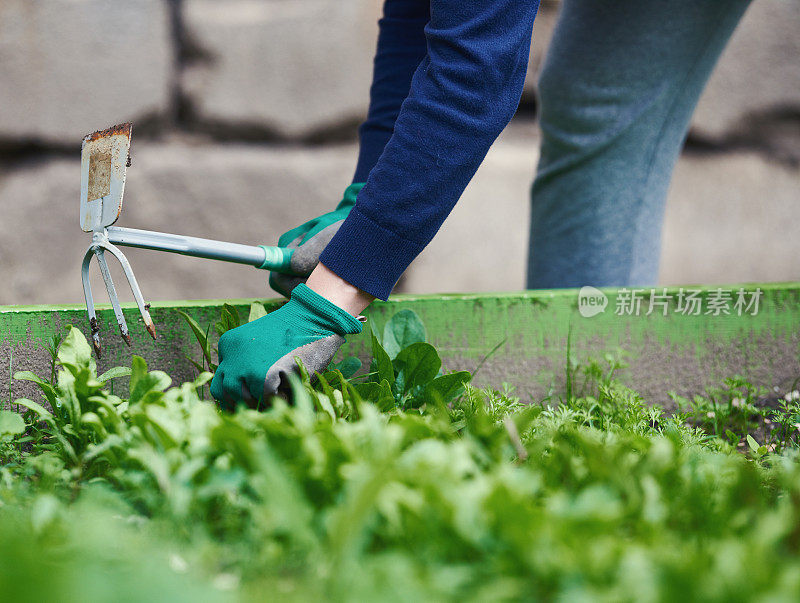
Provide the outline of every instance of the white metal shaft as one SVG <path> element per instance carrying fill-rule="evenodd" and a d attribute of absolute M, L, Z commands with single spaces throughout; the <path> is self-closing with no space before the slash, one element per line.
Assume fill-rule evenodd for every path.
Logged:
<path fill-rule="evenodd" d="M 266 257 L 265 248 L 211 240 L 195 237 L 156 232 L 137 229 L 117 227 L 108 227 L 107 232 L 109 241 L 118 245 L 171 252 L 189 256 L 245 264 L 259 267 L 264 264 Z"/>

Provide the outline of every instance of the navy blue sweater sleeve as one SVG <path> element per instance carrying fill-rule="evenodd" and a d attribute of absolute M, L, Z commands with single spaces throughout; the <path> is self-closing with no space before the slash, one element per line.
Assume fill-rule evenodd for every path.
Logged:
<path fill-rule="evenodd" d="M 409 95 L 403 103 L 391 137 L 374 167 L 350 214 L 321 256 L 322 263 L 345 280 L 376 297 L 386 299 L 402 273 L 433 237 L 463 192 L 494 141 L 513 116 L 520 99 L 527 67 L 533 25 L 539 0 L 430 0 L 431 18 L 425 29 L 428 51 L 414 74 Z"/>
<path fill-rule="evenodd" d="M 353 180 L 354 183 L 365 182 L 391 137 L 403 102 L 409 94 L 413 74 L 427 53 L 427 44 L 424 29 L 430 19 L 430 0 L 385 0 L 382 18 L 379 22 L 378 47 L 374 62 L 373 80 L 370 92 L 370 105 L 368 117 L 359 130 L 360 147 L 358 163 Z"/>

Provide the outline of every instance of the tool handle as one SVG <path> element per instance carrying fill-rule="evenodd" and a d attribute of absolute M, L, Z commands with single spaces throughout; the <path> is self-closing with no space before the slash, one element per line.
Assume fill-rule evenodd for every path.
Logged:
<path fill-rule="evenodd" d="M 295 274 L 291 268 L 291 259 L 295 249 L 273 246 L 268 246 L 260 245 L 259 247 L 265 251 L 265 258 L 262 264 L 255 267 L 262 269 L 291 275 Z"/>
<path fill-rule="evenodd" d="M 116 245 L 163 251 L 196 257 L 250 265 L 259 268 L 294 275 L 290 264 L 294 249 L 265 246 L 251 246 L 199 238 L 195 237 L 120 227 L 108 227 L 107 232 L 108 240 Z"/>

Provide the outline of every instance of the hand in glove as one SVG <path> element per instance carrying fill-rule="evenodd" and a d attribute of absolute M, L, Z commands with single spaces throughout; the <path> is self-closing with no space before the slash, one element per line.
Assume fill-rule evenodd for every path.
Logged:
<path fill-rule="evenodd" d="M 354 205 L 358 194 L 363 187 L 365 183 L 355 183 L 348 187 L 345 192 L 342 200 L 334 211 L 325 214 L 287 232 L 279 238 L 278 246 L 296 250 L 292 255 L 290 266 L 297 276 L 286 275 L 272 272 L 269 278 L 269 284 L 276 291 L 286 297 L 290 296 L 292 290 L 299 284 L 304 282 L 318 264 L 320 255 L 336 233 Z"/>
<path fill-rule="evenodd" d="M 292 292 L 290 301 L 277 310 L 257 320 L 226 332 L 219 340 L 219 364 L 211 384 L 211 392 L 224 408 L 233 409 L 239 400 L 255 408 L 263 408 L 270 396 L 277 394 L 279 387 L 285 386 L 288 374 L 297 371 L 296 357 L 300 359 L 310 374 L 324 371 L 348 334 L 356 334 L 362 332 L 362 323 L 350 314 L 318 294 L 304 284 L 300 284 Z"/>

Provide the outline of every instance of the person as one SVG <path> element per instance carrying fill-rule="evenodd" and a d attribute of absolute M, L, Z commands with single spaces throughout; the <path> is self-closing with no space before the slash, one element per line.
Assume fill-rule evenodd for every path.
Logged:
<path fill-rule="evenodd" d="M 361 312 L 376 298 L 386 299 L 402 273 L 438 231 L 494 142 L 516 112 L 522 94 L 538 0 L 385 0 L 378 38 L 368 116 L 359 129 L 359 155 L 353 180 L 335 210 L 285 233 L 277 244 L 311 256 L 318 262 L 308 278 L 271 274 L 270 285 L 290 301 L 261 319 L 229 331 L 219 341 L 220 363 L 211 385 L 212 395 L 228 408 L 241 401 L 252 405 L 277 392 L 299 359 L 310 372 L 324 370 L 347 336 L 362 332 Z M 541 154 L 531 199 L 531 240 L 527 279 L 528 288 L 652 285 L 657 280 L 661 226 L 667 189 L 697 101 L 720 55 L 750 0 L 565 0 L 539 81 Z"/>

